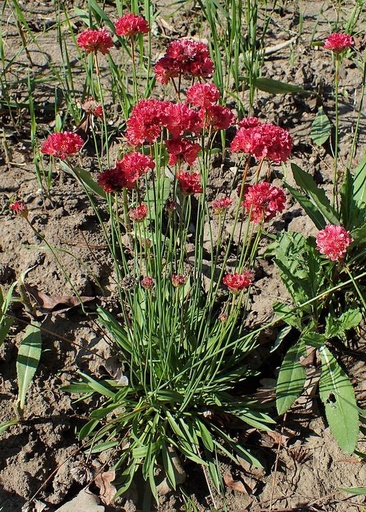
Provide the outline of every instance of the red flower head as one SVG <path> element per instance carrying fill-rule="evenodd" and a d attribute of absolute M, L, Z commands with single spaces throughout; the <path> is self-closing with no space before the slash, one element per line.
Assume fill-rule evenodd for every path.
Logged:
<path fill-rule="evenodd" d="M 347 34 L 337 33 L 333 33 L 326 39 L 324 44 L 324 48 L 332 51 L 338 54 L 344 51 L 348 48 L 352 46 L 354 42 L 353 38 Z"/>
<path fill-rule="evenodd" d="M 70 155 L 76 154 L 80 150 L 84 144 L 84 140 L 77 134 L 73 132 L 61 132 L 57 133 L 54 133 L 48 136 L 44 142 L 41 149 L 42 153 L 54 156 L 62 160 L 66 159 Z"/>
<path fill-rule="evenodd" d="M 223 284 L 227 286 L 232 293 L 237 294 L 242 290 L 252 285 L 254 277 L 254 272 L 250 270 L 246 270 L 239 274 L 240 273 L 226 274 L 223 278 Z"/>
<path fill-rule="evenodd" d="M 176 174 L 176 178 L 178 181 L 180 189 L 183 195 L 189 195 L 202 193 L 203 189 L 201 183 L 201 177 L 199 173 L 191 173 L 181 170 Z"/>
<path fill-rule="evenodd" d="M 93 97 L 89 97 L 84 101 L 82 105 L 82 109 L 88 114 L 90 114 L 94 115 L 99 118 L 103 119 L 103 111 L 102 107 Z"/>
<path fill-rule="evenodd" d="M 141 279 L 141 283 L 140 283 L 143 288 L 147 290 L 151 290 L 155 285 L 155 279 L 149 276 L 146 276 Z"/>
<path fill-rule="evenodd" d="M 211 205 L 213 209 L 213 213 L 219 215 L 225 212 L 229 207 L 232 203 L 233 202 L 231 198 L 227 196 L 220 199 L 217 199 L 212 202 Z"/>
<path fill-rule="evenodd" d="M 345 257 L 347 249 L 353 240 L 351 237 L 349 232 L 343 227 L 336 225 L 327 225 L 323 230 L 319 231 L 316 237 L 317 246 L 316 247 L 319 252 L 331 260 L 336 261 L 343 259 Z"/>
<path fill-rule="evenodd" d="M 229 108 L 218 105 L 213 105 L 205 109 L 201 109 L 200 114 L 203 123 L 206 128 L 210 126 L 214 130 L 224 130 L 228 128 L 236 122 L 236 118 L 232 112 Z"/>
<path fill-rule="evenodd" d="M 115 23 L 116 34 L 119 36 L 123 36 L 132 37 L 138 34 L 143 34 L 149 32 L 149 27 L 148 23 L 144 17 L 130 13 L 125 15 L 118 19 Z"/>
<path fill-rule="evenodd" d="M 132 221 L 137 222 L 142 222 L 146 217 L 148 213 L 148 209 L 147 205 L 143 204 L 141 204 L 135 208 L 130 209 L 129 212 L 129 216 Z"/>
<path fill-rule="evenodd" d="M 91 53 L 95 53 L 99 52 L 103 54 L 108 54 L 110 49 L 114 46 L 112 38 L 109 32 L 104 28 L 97 30 L 87 29 L 79 35 L 77 39 L 77 43 L 80 47 L 84 49 L 87 54 Z"/>
<path fill-rule="evenodd" d="M 173 274 L 171 277 L 172 283 L 174 287 L 181 287 L 185 285 L 187 281 L 187 276 L 183 274 L 181 275 Z"/>
<path fill-rule="evenodd" d="M 174 165 L 181 162 L 185 162 L 192 166 L 202 148 L 198 143 L 193 143 L 186 139 L 179 137 L 165 141 L 166 146 L 169 154 L 169 165 Z"/>
<path fill-rule="evenodd" d="M 27 207 L 23 201 L 14 201 L 13 203 L 9 205 L 10 210 L 16 213 L 18 215 L 27 218 L 28 214 L 28 210 Z"/>
<path fill-rule="evenodd" d="M 218 102 L 220 97 L 220 93 L 218 89 L 214 84 L 210 83 L 197 83 L 188 88 L 187 93 L 187 97 L 186 99 L 187 103 L 191 104 L 197 107 L 202 107 L 206 108 L 211 106 Z"/>
<path fill-rule="evenodd" d="M 272 124 L 257 123 L 248 127 L 243 126 L 239 129 L 231 144 L 231 149 L 233 152 L 240 151 L 253 156 L 259 160 L 265 158 L 276 163 L 285 162 L 291 154 L 292 146 L 292 140 L 290 134 L 285 130 Z"/>
<path fill-rule="evenodd" d="M 202 129 L 202 124 L 200 116 L 196 111 L 190 108 L 186 104 L 180 103 L 168 103 L 165 112 L 164 124 L 173 137 L 178 137 L 182 135 L 186 132 L 190 132 L 198 135 Z"/>
<path fill-rule="evenodd" d="M 155 65 L 155 71 L 157 80 L 162 83 L 168 83 L 170 77 L 175 77 L 181 74 L 197 77 L 208 77 L 212 76 L 214 67 L 209 55 L 208 47 L 203 43 L 188 39 L 180 39 L 169 44 L 166 53 Z"/>
<path fill-rule="evenodd" d="M 106 192 L 120 192 L 123 188 L 132 189 L 136 187 L 136 183 L 138 179 L 149 171 L 149 169 L 153 169 L 155 165 L 153 161 L 149 156 L 136 152 L 131 152 L 133 153 L 126 154 L 122 160 L 116 162 L 116 167 L 105 171 L 99 175 L 98 180 L 99 185 L 103 187 Z"/>
<path fill-rule="evenodd" d="M 243 194 L 244 200 L 242 205 L 245 209 L 247 214 L 250 215 L 250 220 L 256 223 L 273 218 L 277 212 L 281 212 L 284 210 L 286 198 L 284 193 L 281 189 L 266 182 L 262 182 L 251 186 L 245 184 Z"/>
<path fill-rule="evenodd" d="M 152 99 L 138 101 L 132 110 L 130 117 L 127 121 L 127 131 L 126 136 L 129 143 L 133 145 L 140 145 L 146 142 L 151 143 L 155 142 L 161 134 L 161 130 L 166 116 L 166 110 L 170 102 L 168 102 Z"/>

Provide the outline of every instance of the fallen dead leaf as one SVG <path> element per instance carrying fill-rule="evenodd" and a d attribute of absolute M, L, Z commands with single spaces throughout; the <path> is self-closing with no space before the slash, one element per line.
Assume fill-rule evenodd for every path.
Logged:
<path fill-rule="evenodd" d="M 33 286 L 25 285 L 26 292 L 30 294 L 37 304 L 41 313 L 47 314 L 51 313 L 56 314 L 60 314 L 80 305 L 82 303 L 90 302 L 96 298 L 94 297 L 81 296 L 80 298 L 73 296 L 50 296 L 43 292 L 39 291 L 37 287 Z"/>
<path fill-rule="evenodd" d="M 107 505 L 113 504 L 112 503 L 117 491 L 116 487 L 111 484 L 115 479 L 115 471 L 111 470 L 106 472 L 100 473 L 95 477 L 95 483 L 100 490 L 99 494 L 100 500 Z"/>
<path fill-rule="evenodd" d="M 230 472 L 226 472 L 224 475 L 224 481 L 227 487 L 231 488 L 235 491 L 240 492 L 246 494 L 248 494 L 247 490 L 243 482 L 242 482 L 238 480 L 234 480 Z"/>

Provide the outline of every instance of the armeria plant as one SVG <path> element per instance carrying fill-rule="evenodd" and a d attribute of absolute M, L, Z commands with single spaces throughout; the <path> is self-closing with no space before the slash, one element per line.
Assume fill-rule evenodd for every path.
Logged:
<path fill-rule="evenodd" d="M 266 223 L 285 208 L 284 191 L 263 178 L 263 162 L 278 164 L 287 160 L 292 150 L 291 136 L 280 127 L 260 122 L 257 118 L 247 118 L 238 122 L 230 109 L 219 104 L 220 91 L 210 80 L 215 70 L 206 44 L 186 38 L 170 42 L 164 56 L 157 61 L 154 69 L 156 81 L 176 92 L 176 101 L 147 98 L 136 101 L 128 117 L 119 156 L 114 164 L 100 170 L 96 181 L 87 170 L 74 164 L 74 156 L 84 143 L 82 134 L 66 131 L 52 134 L 44 141 L 41 152 L 60 161 L 61 168 L 75 177 L 84 188 L 94 208 L 113 260 L 119 300 L 119 310 L 112 313 L 98 306 L 98 322 L 108 339 L 114 342 L 120 362 L 119 377 L 101 381 L 90 375 L 81 374 L 83 382 L 71 384 L 68 390 L 88 397 L 94 393 L 104 398 L 90 414 L 90 421 L 81 429 L 80 438 L 88 441 L 92 453 L 115 447 L 118 494 L 128 489 L 137 471 L 149 482 L 152 494 L 157 499 L 157 475 L 162 472 L 173 489 L 179 481 L 174 461 L 178 455 L 200 464 L 215 487 L 220 488 L 221 480 L 216 454 L 222 454 L 237 462 L 239 456 L 255 466 L 260 463 L 232 434 L 230 427 L 267 429 L 274 422 L 257 403 L 238 393 L 238 385 L 254 374 L 249 362 L 262 327 L 248 333 L 245 322 L 251 284 L 255 281 L 257 249 Z M 238 129 L 230 150 L 242 157 L 239 169 L 225 195 L 217 198 L 209 179 L 217 134 L 237 124 Z M 77 37 L 78 45 L 97 58 L 98 52 L 108 55 L 112 47 L 112 35 L 103 29 L 88 29 Z M 126 14 L 115 23 L 117 33 L 130 37 L 130 43 L 146 32 L 146 21 L 139 15 Z M 93 98 L 88 105 L 90 115 L 106 116 L 104 98 Z M 88 128 L 95 134 L 97 127 L 90 123 Z M 98 82 L 97 92 L 103 94 L 103 86 Z M 151 510 L 147 496 L 144 508 Z M 256 159 L 257 165 L 254 171 L 250 168 Z"/>
<path fill-rule="evenodd" d="M 352 174 L 350 166 L 340 175 L 338 161 L 338 112 L 339 70 L 343 55 L 353 45 L 353 40 L 348 34 L 334 33 L 325 41 L 324 48 L 332 51 L 335 58 L 336 129 L 332 197 L 328 197 L 312 176 L 293 164 L 292 171 L 298 189 L 285 182 L 285 186 L 303 208 L 318 230 L 316 236 L 306 237 L 299 233 L 283 233 L 275 244 L 275 259 L 282 279 L 290 294 L 293 305 L 277 303 L 275 309 L 280 318 L 289 326 L 283 331 L 298 330 L 298 340 L 286 354 L 280 370 L 277 387 L 277 408 L 280 415 L 288 410 L 302 391 L 306 380 L 306 372 L 302 362 L 310 352 L 320 360 L 321 372 L 319 379 L 319 391 L 330 427 L 341 448 L 350 453 L 355 450 L 359 432 L 359 413 L 352 385 L 336 356 L 347 342 L 347 332 L 358 327 L 365 315 L 365 278 L 364 263 L 365 259 L 366 199 L 366 166 L 364 158 Z"/>

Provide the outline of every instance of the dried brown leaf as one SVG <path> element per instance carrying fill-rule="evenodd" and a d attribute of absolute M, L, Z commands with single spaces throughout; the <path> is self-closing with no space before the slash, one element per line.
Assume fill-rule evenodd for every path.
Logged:
<path fill-rule="evenodd" d="M 78 306 L 82 303 L 89 302 L 95 299 L 95 297 L 80 296 L 80 298 L 73 296 L 50 296 L 45 293 L 38 290 L 36 286 L 25 285 L 26 290 L 33 298 L 39 307 L 39 309 L 42 313 L 46 314 L 50 313 L 57 314 L 68 311 L 70 309 Z"/>
<path fill-rule="evenodd" d="M 99 496 L 103 503 L 107 505 L 113 504 L 112 503 L 117 491 L 116 487 L 111 484 L 115 479 L 115 470 L 111 470 L 106 472 L 100 473 L 95 477 L 95 484 L 100 488 Z"/>
<path fill-rule="evenodd" d="M 234 480 L 230 472 L 226 472 L 224 475 L 224 481 L 227 487 L 231 488 L 235 491 L 240 492 L 246 494 L 248 494 L 248 492 L 243 482 L 242 482 L 238 480 Z"/>

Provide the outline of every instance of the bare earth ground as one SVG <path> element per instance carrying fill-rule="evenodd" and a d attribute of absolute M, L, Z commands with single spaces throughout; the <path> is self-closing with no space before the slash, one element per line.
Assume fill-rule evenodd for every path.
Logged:
<path fill-rule="evenodd" d="M 114 507 L 96 504 L 94 497 L 79 496 L 80 491 L 91 482 L 97 473 L 108 470 L 109 454 L 91 456 L 83 451 L 76 435 L 89 410 L 85 404 L 76 402 L 60 388 L 74 379 L 78 369 L 99 376 L 108 374 L 107 360 L 114 352 L 80 308 L 41 316 L 44 329 L 42 359 L 28 396 L 24 422 L 6 431 L 0 439 L 0 512 L 71 510 L 137 511 L 144 486 L 136 485 L 126 499 Z M 0 282 L 6 288 L 26 270 L 25 282 L 52 297 L 63 295 L 73 296 L 75 289 L 82 296 L 96 297 L 112 309 L 114 288 L 109 262 L 97 224 L 86 198 L 68 175 L 55 174 L 50 200 L 43 196 L 36 179 L 31 150 L 28 108 L 13 109 L 14 121 L 1 107 L 2 147 L 0 151 L 1 228 L 0 251 Z M 246 441 L 263 464 L 264 470 L 255 471 L 245 466 L 236 469 L 222 461 L 228 487 L 225 510 L 232 512 L 273 510 L 361 511 L 365 502 L 364 496 L 348 496 L 338 488 L 366 486 L 366 467 L 360 458 L 346 455 L 339 450 L 324 421 L 316 398 L 305 397 L 284 420 L 280 419 L 273 435 L 246 432 Z M 310 46 L 313 30 L 319 40 L 330 33 L 335 14 L 333 3 L 307 1 L 302 32 L 296 43 L 268 56 L 264 66 L 264 75 L 318 91 L 322 88 L 321 102 L 330 116 L 334 113 L 332 89 L 334 78 L 330 54 Z M 329 189 L 332 161 L 328 149 L 314 146 L 309 134 L 319 103 L 314 96 L 274 96 L 259 92 L 255 113 L 290 130 L 295 142 L 293 161 L 310 172 Z M 30 72 L 39 77 L 46 72 L 49 61 L 60 62 L 60 55 L 53 26 L 54 10 L 50 2 L 29 1 L 20 3 L 43 51 L 30 42 L 29 48 L 32 66 L 23 51 L 13 14 L 8 7 L 3 27 L 7 60 L 17 55 L 9 70 L 15 80 L 25 79 Z M 0 350 L 1 422 L 12 419 L 17 391 L 15 361 L 23 323 L 28 320 L 22 309 L 13 307 L 19 323 Z M 362 73 L 351 61 L 346 61 L 341 74 L 342 99 L 341 162 L 347 161 L 355 118 L 354 108 L 360 101 Z M 253 290 L 251 320 L 254 325 L 271 318 L 273 300 L 285 297 L 285 292 L 275 273 L 273 266 L 263 260 L 260 275 Z M 168 17 L 163 4 L 156 29 L 158 43 L 157 53 L 174 37 L 197 35 L 194 14 L 187 5 Z M 268 45 L 273 46 L 297 36 L 299 19 L 296 2 L 285 2 L 282 11 L 275 13 L 270 27 Z M 187 479 L 184 489 L 196 499 L 198 510 L 225 509 L 223 497 L 210 494 L 202 474 L 186 463 Z M 42 84 L 35 92 L 39 124 L 44 136 L 53 129 L 55 84 Z M 23 199 L 29 208 L 32 225 L 57 249 L 57 257 L 70 276 L 71 287 L 50 252 L 22 219 L 9 214 L 8 206 L 11 195 Z M 359 362 L 349 355 L 343 361 L 353 378 L 361 404 L 366 395 L 363 333 L 354 340 Z M 287 214 L 271 226 L 271 230 L 288 229 L 310 234 L 313 228 L 298 206 L 289 200 Z M 233 162 L 226 162 L 223 166 L 212 169 L 216 191 L 224 190 Z M 160 512 L 184 510 L 175 495 L 161 497 Z M 273 358 L 267 360 L 264 384 L 273 389 L 277 360 Z M 20 80 L 13 99 L 20 103 L 26 101 L 26 89 Z M 362 114 L 359 148 L 365 148 L 364 114 Z M 263 342 L 264 348 L 272 343 L 277 333 L 269 331 Z M 365 50 L 365 36 L 356 38 L 356 47 L 360 52 Z M 59 508 L 77 496 L 89 502 L 75 502 L 68 508 Z M 98 487 L 92 484 L 90 492 L 99 495 Z M 365 452 L 365 441 L 363 437 L 358 447 Z M 85 154 L 82 164 L 87 168 L 89 160 Z M 360 23 L 362 35 L 365 27 L 364 18 Z M 175 33 L 170 33 L 167 26 L 174 27 Z"/>

